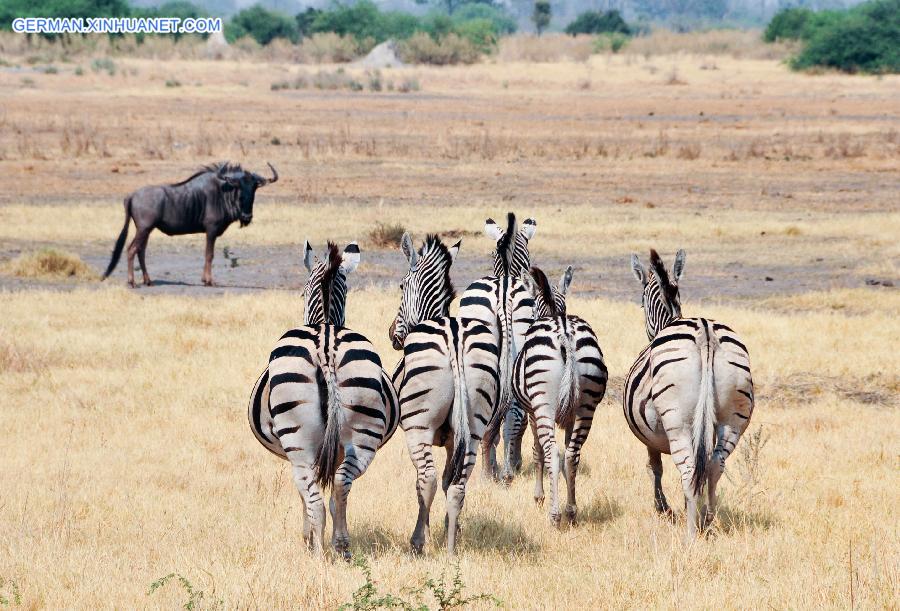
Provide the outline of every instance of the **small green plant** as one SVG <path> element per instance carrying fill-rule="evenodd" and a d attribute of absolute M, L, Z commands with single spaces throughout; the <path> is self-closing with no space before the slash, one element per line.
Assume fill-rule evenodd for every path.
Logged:
<path fill-rule="evenodd" d="M 114 61 L 110 58 L 97 58 L 92 61 L 91 66 L 92 71 L 96 73 L 105 72 L 110 76 L 114 76 L 116 73 L 117 67 Z"/>
<path fill-rule="evenodd" d="M 225 246 L 223 250 L 223 255 L 230 263 L 230 268 L 235 268 L 239 266 L 239 261 L 237 256 L 230 250 L 229 246 Z M 277 138 L 273 138 L 273 140 L 277 140 Z"/>
<path fill-rule="evenodd" d="M 164 85 L 168 88 L 172 88 L 181 87 L 181 83 L 178 80 L 174 79 L 167 79 Z"/>
<path fill-rule="evenodd" d="M 79 65 L 79 67 L 78 65 L 73 73 L 77 76 L 82 76 L 84 75 L 84 71 L 83 67 Z"/>
<path fill-rule="evenodd" d="M 42 70 L 44 74 L 50 74 L 54 75 L 59 73 L 59 71 L 57 67 L 53 65 L 47 65 Z"/>
<path fill-rule="evenodd" d="M 378 92 L 382 91 L 383 87 L 382 76 L 380 70 L 376 70 L 372 72 L 367 72 L 368 82 L 368 86 L 369 90 L 374 92 Z"/>
<path fill-rule="evenodd" d="M 593 53 L 603 53 L 609 51 L 615 54 L 622 50 L 628 44 L 629 37 L 619 32 L 600 34 L 593 42 Z"/>
<path fill-rule="evenodd" d="M 0 577 L 0 606 L 11 606 L 9 605 L 20 606 L 22 602 L 20 589 L 16 581 L 12 579 L 8 581 L 2 577 Z"/>
<path fill-rule="evenodd" d="M 188 598 L 181 607 L 187 611 L 199 610 L 204 607 L 205 601 L 209 601 L 205 608 L 216 609 L 224 607 L 222 599 L 207 599 L 204 591 L 195 589 L 192 583 L 186 578 L 178 573 L 171 573 L 154 581 L 150 586 L 147 595 L 151 595 L 171 581 L 174 580 L 179 584 Z"/>
<path fill-rule="evenodd" d="M 22 77 L 21 82 L 22 86 L 26 88 L 34 88 L 35 86 L 35 82 L 32 78 L 28 77 Z"/>
<path fill-rule="evenodd" d="M 491 594 L 482 593 L 469 596 L 464 595 L 465 585 L 461 576 L 461 571 L 458 563 L 453 564 L 453 578 L 448 584 L 444 570 L 438 579 L 427 577 L 418 587 L 407 589 L 402 593 L 414 599 L 412 601 L 399 595 L 379 592 L 366 559 L 361 558 L 354 561 L 354 565 L 363 572 L 366 582 L 353 593 L 351 602 L 345 603 L 339 607 L 339 611 L 366 611 L 378 609 L 402 609 L 406 611 L 429 611 L 432 607 L 423 602 L 423 598 L 430 598 L 436 603 L 433 608 L 445 611 L 466 608 L 477 602 L 490 602 L 499 607 L 503 603 Z"/>
<path fill-rule="evenodd" d="M 405 79 L 397 86 L 397 91 L 403 93 L 416 92 L 420 90 L 420 85 L 418 79 L 414 77 L 409 78 Z"/>

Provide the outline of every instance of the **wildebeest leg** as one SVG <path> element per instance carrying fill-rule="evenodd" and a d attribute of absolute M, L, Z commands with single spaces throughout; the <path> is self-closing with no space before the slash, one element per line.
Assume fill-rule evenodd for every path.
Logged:
<path fill-rule="evenodd" d="M 145 286 L 152 286 L 152 282 L 149 276 L 145 260 L 146 250 L 149 239 L 149 231 L 147 231 L 138 247 L 138 251 L 137 253 L 143 276 L 143 282 Z"/>
<path fill-rule="evenodd" d="M 216 238 L 217 237 L 213 234 L 208 233 L 206 242 L 205 261 L 204 269 L 202 279 L 203 284 L 207 286 L 212 286 L 214 285 L 211 268 L 214 255 L 214 249 Z"/>
<path fill-rule="evenodd" d="M 133 288 L 135 287 L 134 276 L 134 258 L 136 254 L 141 253 L 140 258 L 141 265 L 144 272 L 144 277 L 145 283 L 149 280 L 144 264 L 142 249 L 146 247 L 146 243 L 151 229 L 138 228 L 135 237 L 129 245 L 127 253 L 128 265 L 128 284 Z"/>

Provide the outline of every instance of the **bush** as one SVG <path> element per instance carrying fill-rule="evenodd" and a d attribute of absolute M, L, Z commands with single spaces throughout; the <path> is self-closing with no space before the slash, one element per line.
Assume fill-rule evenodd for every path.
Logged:
<path fill-rule="evenodd" d="M 617 32 L 625 35 L 629 35 L 633 32 L 617 10 L 610 11 L 588 11 L 581 14 L 565 28 L 565 32 L 570 35 L 608 33 Z"/>
<path fill-rule="evenodd" d="M 284 38 L 296 43 L 299 38 L 296 22 L 287 16 L 266 9 L 257 4 L 239 12 L 225 25 L 224 32 L 226 39 L 231 43 L 245 36 L 250 36 L 260 44 L 264 46 L 276 38 Z"/>
<path fill-rule="evenodd" d="M 458 23 L 462 23 L 470 20 L 479 19 L 486 19 L 491 22 L 493 31 L 497 36 L 515 33 L 517 30 L 516 20 L 500 7 L 491 4 L 475 3 L 468 3 L 463 5 L 453 13 L 453 20 Z"/>
<path fill-rule="evenodd" d="M 302 41 L 301 46 L 302 54 L 318 63 L 340 63 L 352 61 L 360 54 L 360 47 L 353 36 L 343 36 L 333 33 L 316 33 Z"/>
<path fill-rule="evenodd" d="M 439 65 L 461 64 L 471 64 L 478 60 L 480 55 L 478 49 L 468 40 L 454 33 L 450 33 L 443 37 L 439 41 L 423 32 L 414 35 L 400 46 L 400 52 L 403 60 L 412 63 L 423 63 Z"/>
<path fill-rule="evenodd" d="M 603 53 L 609 51 L 615 54 L 621 50 L 627 45 L 629 38 L 624 34 L 617 32 L 603 34 L 594 39 L 593 48 L 593 53 Z"/>
<path fill-rule="evenodd" d="M 400 39 L 409 38 L 419 27 L 419 20 L 411 14 L 399 12 L 381 12 L 376 4 L 369 0 L 362 0 L 352 5 L 338 5 L 330 11 L 320 11 L 314 18 L 309 30 L 314 33 L 332 32 L 341 35 L 352 35 L 359 41 L 370 38 L 374 41 L 371 46 L 391 38 Z"/>
<path fill-rule="evenodd" d="M 814 12 L 805 8 L 788 8 L 780 11 L 774 15 L 764 31 L 763 38 L 766 42 L 774 42 L 777 40 L 797 40 L 803 38 L 803 33 L 807 26 Z"/>
<path fill-rule="evenodd" d="M 801 38 L 807 39 L 804 48 L 790 63 L 794 69 L 807 69 L 818 66 L 838 69 L 846 72 L 895 73 L 900 72 L 900 11 L 900 0 L 872 0 L 845 12 L 818 14 L 814 17 L 808 18 L 803 28 Z"/>

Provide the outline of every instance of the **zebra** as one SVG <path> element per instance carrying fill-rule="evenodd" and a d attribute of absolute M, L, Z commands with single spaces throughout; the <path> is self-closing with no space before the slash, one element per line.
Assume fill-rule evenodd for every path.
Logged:
<path fill-rule="evenodd" d="M 534 320 L 527 332 L 523 346 L 515 360 L 512 387 L 517 400 L 527 412 L 534 434 L 535 487 L 534 497 L 539 506 L 544 502 L 543 469 L 548 469 L 551 496 L 550 519 L 557 527 L 561 520 L 558 490 L 559 473 L 562 461 L 558 456 L 555 428 L 558 424 L 564 431 L 565 441 L 564 474 L 567 484 L 566 517 L 572 523 L 576 517 L 575 481 L 582 448 L 590 431 L 595 411 L 605 393 L 608 377 L 608 371 L 596 336 L 588 323 L 579 317 L 567 314 L 566 297 L 573 275 L 572 266 L 566 269 L 556 288 L 551 286 L 545 274 L 539 268 L 532 268 L 530 275 L 524 277 L 525 286 L 534 298 Z"/>
<path fill-rule="evenodd" d="M 271 352 L 268 366 L 258 379 L 251 394 L 248 416 L 252 431 L 263 446 L 293 466 L 293 477 L 304 507 L 304 538 L 309 548 L 322 554 L 326 523 L 323 490 L 332 488 L 330 509 L 334 523 L 332 545 L 336 553 L 346 559 L 350 558 L 346 512 L 347 500 L 353 481 L 362 475 L 373 459 L 376 451 L 390 439 L 399 422 L 399 405 L 394 388 L 373 346 L 364 336 L 345 327 L 346 278 L 359 264 L 360 250 L 356 243 L 349 244 L 342 254 L 336 245 L 329 241 L 325 260 L 315 258 L 308 240 L 304 248 L 304 264 L 310 275 L 305 287 L 304 325 L 285 332 Z"/>
<path fill-rule="evenodd" d="M 501 335 L 500 368 L 501 376 L 501 405 L 507 404 L 503 425 L 504 449 L 505 456 L 502 477 L 508 483 L 521 466 L 521 442 L 527 423 L 525 413 L 511 396 L 509 389 L 514 359 L 524 340 L 524 336 L 532 320 L 533 299 L 522 283 L 521 277 L 530 267 L 529 242 L 536 230 L 536 221 L 531 218 L 525 220 L 521 229 L 517 231 L 515 214 L 508 213 L 506 231 L 491 218 L 485 220 L 484 233 L 496 242 L 493 276 L 484 277 L 470 284 L 460 300 L 459 317 L 477 319 L 489 324 L 499 320 Z M 496 449 L 497 439 L 487 439 L 482 440 L 482 452 L 484 463 L 483 475 L 492 479 L 498 476 Z"/>
<path fill-rule="evenodd" d="M 455 293 L 448 273 L 460 247 L 460 241 L 448 249 L 436 235 L 428 235 L 419 251 L 415 250 L 409 234 L 404 234 L 400 245 L 410 265 L 401 283 L 402 299 L 389 333 L 394 349 L 403 350 L 403 358 L 397 372 L 401 427 L 404 431 L 409 452 L 417 472 L 418 519 L 410 541 L 414 553 L 420 553 L 429 537 L 430 509 L 436 490 L 436 469 L 431 446 L 443 446 L 448 454 L 441 484 L 447 499 L 447 552 L 455 555 L 458 532 L 458 518 L 463 506 L 467 481 L 476 461 L 477 449 L 489 425 L 495 430 L 499 425 L 495 415 L 501 383 L 499 375 L 499 332 L 497 327 L 478 320 L 449 316 L 449 308 Z"/>
<path fill-rule="evenodd" d="M 748 426 L 754 407 L 754 396 L 748 351 L 735 331 L 721 323 L 706 318 L 682 318 L 679 283 L 684 271 L 685 251 L 679 249 L 674 262 L 671 279 L 657 251 L 650 250 L 650 276 L 646 273 L 637 255 L 632 255 L 631 265 L 634 275 L 643 284 L 642 302 L 649 345 L 642 350 L 627 376 L 623 396 L 624 415 L 633 433 L 647 447 L 649 471 L 653 479 L 655 506 L 658 513 L 672 515 L 662 488 L 662 453 L 671 454 L 680 473 L 687 514 L 687 540 L 696 537 L 698 527 L 710 526 L 715 515 L 716 501 L 715 490 L 727 458 Z M 707 484 L 708 507 L 698 512 L 703 484 Z"/>

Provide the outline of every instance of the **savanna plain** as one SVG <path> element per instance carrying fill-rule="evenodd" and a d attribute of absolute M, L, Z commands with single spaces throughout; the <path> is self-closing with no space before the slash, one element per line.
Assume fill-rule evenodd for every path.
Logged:
<path fill-rule="evenodd" d="M 531 459 L 509 487 L 473 478 L 467 494 L 458 559 L 445 558 L 441 495 L 434 501 L 432 541 L 420 558 L 407 548 L 416 510 L 414 473 L 400 430 L 353 488 L 348 509 L 352 553 L 367 562 L 376 590 L 413 600 L 428 579 L 452 581 L 457 569 L 466 595 L 489 593 L 508 608 L 723 608 L 898 607 L 900 477 L 898 236 L 900 232 L 900 78 L 791 73 L 778 59 L 697 51 L 632 53 L 538 63 L 502 55 L 472 67 L 400 67 L 375 73 L 351 66 L 341 74 L 385 83 L 358 91 L 275 86 L 338 71 L 338 66 L 299 66 L 277 58 L 227 59 L 114 57 L 114 69 L 92 69 L 91 59 L 27 61 L 7 47 L 0 82 L 0 411 L 0 604 L 36 608 L 333 608 L 350 601 L 366 578 L 358 565 L 310 556 L 303 543 L 301 505 L 287 466 L 259 446 L 247 425 L 245 404 L 277 337 L 303 320 L 301 243 L 359 240 L 363 264 L 350 278 L 348 326 L 369 336 L 389 370 L 398 359 L 387 338 L 405 261 L 377 223 L 403 226 L 419 242 L 428 231 L 464 241 L 452 276 L 459 289 L 490 270 L 490 242 L 479 233 L 485 219 L 511 211 L 539 222 L 531 247 L 533 262 L 555 277 L 570 263 L 576 271 L 569 309 L 594 325 L 610 371 L 610 384 L 581 457 L 577 524 L 557 530 L 532 500 Z M 664 456 L 666 492 L 677 514 L 674 523 L 655 515 L 644 448 L 628 429 L 620 408 L 624 376 L 647 340 L 628 256 L 653 246 L 670 262 L 677 247 L 688 251 L 682 294 L 684 314 L 721 319 L 742 334 L 751 355 L 757 401 L 750 427 L 727 465 L 716 524 L 693 544 L 685 545 L 679 486 L 671 460 Z M 200 287 L 203 237 L 150 237 L 148 266 L 156 287 L 126 289 L 123 265 L 103 284 L 98 279 L 123 220 L 122 198 L 141 185 L 180 181 L 199 165 L 228 158 L 261 173 L 270 160 L 282 179 L 258 192 L 252 225 L 230 229 L 217 243 L 216 288 Z M 51 247 L 82 263 L 71 277 L 49 277 L 33 254 Z"/>

